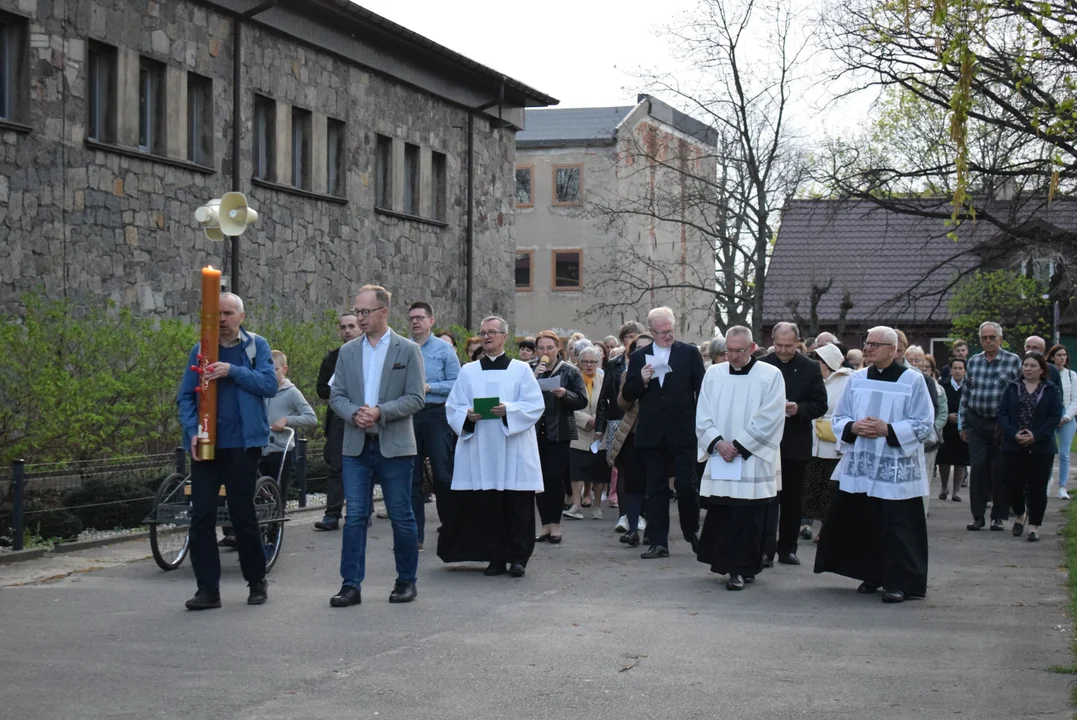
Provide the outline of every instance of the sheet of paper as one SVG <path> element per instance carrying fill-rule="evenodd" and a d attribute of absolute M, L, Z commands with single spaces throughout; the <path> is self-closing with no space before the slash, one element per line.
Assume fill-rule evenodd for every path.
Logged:
<path fill-rule="evenodd" d="M 602 446 L 601 440 L 595 440 L 590 446 L 590 451 L 594 454 L 598 454 Z"/>
<path fill-rule="evenodd" d="M 671 370 L 671 368 L 667 362 L 663 360 L 656 360 L 655 355 L 645 355 L 646 364 L 650 364 L 654 372 L 654 376 L 658 379 L 660 384 L 664 384 L 664 378 Z"/>
<path fill-rule="evenodd" d="M 743 457 L 738 454 L 732 462 L 727 462 L 719 455 L 711 456 L 709 469 L 711 478 L 715 480 L 740 480 L 743 472 Z"/>
<path fill-rule="evenodd" d="M 545 392 L 551 392 L 561 386 L 561 381 L 559 377 L 554 377 L 550 378 L 546 378 L 538 379 L 538 383 L 541 390 Z"/>
<path fill-rule="evenodd" d="M 334 386 L 335 376 L 335 372 L 334 372 L 328 382 L 328 386 L 332 387 Z"/>

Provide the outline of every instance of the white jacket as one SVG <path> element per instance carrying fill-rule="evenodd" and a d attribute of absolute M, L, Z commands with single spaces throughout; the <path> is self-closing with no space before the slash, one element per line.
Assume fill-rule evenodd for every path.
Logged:
<path fill-rule="evenodd" d="M 824 382 L 827 393 L 827 410 L 820 420 L 830 421 L 835 408 L 853 372 L 850 368 L 842 367 L 832 373 Z M 828 459 L 835 459 L 839 457 L 836 443 L 821 440 L 815 431 L 813 422 L 813 447 L 812 451 L 813 457 Z"/>
<path fill-rule="evenodd" d="M 595 419 L 604 376 L 604 371 L 599 367 L 594 378 L 591 391 L 586 408 L 574 411 L 574 416 L 578 431 L 578 438 L 570 442 L 570 448 L 589 452 L 595 429 L 587 430 L 586 426 L 588 419 Z M 584 377 L 581 370 L 580 375 Z"/>
<path fill-rule="evenodd" d="M 1067 368 L 1060 371 L 1061 387 L 1063 395 L 1063 402 L 1064 408 L 1063 417 L 1063 421 L 1068 421 L 1077 416 L 1077 372 Z"/>

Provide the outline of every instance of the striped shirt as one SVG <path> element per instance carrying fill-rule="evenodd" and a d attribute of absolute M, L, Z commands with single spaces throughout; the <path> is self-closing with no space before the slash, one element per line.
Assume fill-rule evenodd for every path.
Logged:
<path fill-rule="evenodd" d="M 1000 349 L 994 361 L 988 361 L 983 352 L 970 357 L 967 363 L 967 373 L 958 415 L 959 432 L 966 429 L 966 417 L 969 410 L 984 418 L 993 419 L 997 417 L 998 409 L 1005 387 L 1018 379 L 1021 375 L 1022 362 L 1019 355 Z"/>

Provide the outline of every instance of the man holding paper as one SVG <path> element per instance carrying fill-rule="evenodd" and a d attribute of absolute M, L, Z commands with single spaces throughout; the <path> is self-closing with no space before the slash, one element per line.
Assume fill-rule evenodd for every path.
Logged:
<path fill-rule="evenodd" d="M 786 389 L 782 373 L 771 365 L 757 361 L 752 355 L 757 349 L 749 328 L 734 325 L 726 334 L 727 362 L 710 367 L 703 380 L 696 411 L 696 429 L 700 458 L 707 460 L 701 483 L 701 496 L 708 499 L 708 508 L 699 543 L 698 560 L 711 566 L 712 572 L 730 575 L 726 587 L 730 591 L 742 590 L 761 570 L 768 509 L 777 495 L 776 467 L 785 426 Z"/>
<path fill-rule="evenodd" d="M 534 494 L 544 489 L 534 426 L 545 410 L 539 385 L 527 364 L 510 358 L 503 352 L 509 329 L 505 319 L 492 315 L 482 321 L 480 335 L 483 342 L 484 357 L 463 367 L 446 401 L 446 419 L 457 435 L 450 510 L 438 538 L 438 556 L 445 562 L 489 562 L 486 575 L 508 574 L 522 578 L 534 546 Z"/>

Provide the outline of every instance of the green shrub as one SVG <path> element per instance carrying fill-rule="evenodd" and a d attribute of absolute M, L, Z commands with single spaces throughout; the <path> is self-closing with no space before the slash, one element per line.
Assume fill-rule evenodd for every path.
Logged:
<path fill-rule="evenodd" d="M 152 497 L 156 489 L 156 483 L 152 492 L 147 486 L 149 481 L 136 479 L 95 479 L 88 481 L 79 488 L 67 494 L 63 504 L 80 519 L 84 527 L 100 530 L 109 530 L 119 528 L 129 528 L 141 526 L 152 508 Z"/>
<path fill-rule="evenodd" d="M 27 499 L 24 504 L 24 526 L 30 535 L 45 539 L 68 539 L 77 537 L 84 527 L 78 516 L 64 508 L 55 506 L 38 499 Z M 13 528 L 12 507 L 10 503 L 0 504 L 0 531 L 8 539 L 12 538 Z"/>

